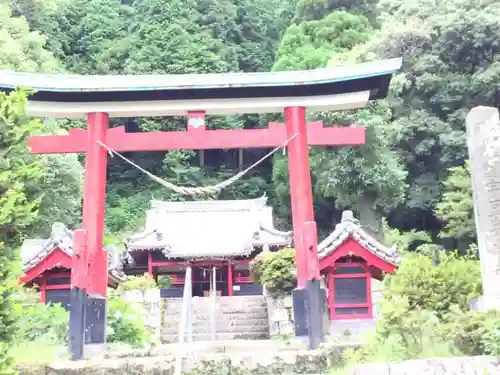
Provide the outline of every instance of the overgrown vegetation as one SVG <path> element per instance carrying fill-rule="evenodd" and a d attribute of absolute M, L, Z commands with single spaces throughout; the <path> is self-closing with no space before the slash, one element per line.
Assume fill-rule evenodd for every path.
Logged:
<path fill-rule="evenodd" d="M 356 354 L 366 360 L 389 353 L 392 358 L 427 355 L 426 351 L 484 353 L 498 353 L 498 317 L 467 312 L 468 302 L 480 292 L 475 252 L 475 233 L 464 120 L 468 110 L 477 105 L 492 105 L 500 74 L 500 5 L 498 1 L 444 0 L 436 7 L 433 1 L 369 0 L 178 0 L 166 1 L 140 0 L 0 0 L 0 68 L 32 72 L 64 72 L 84 74 L 195 73 L 308 69 L 394 57 L 404 57 L 403 69 L 394 77 L 388 99 L 359 110 L 312 114 L 310 119 L 339 124 L 359 124 L 367 128 L 367 143 L 361 147 L 332 149 L 312 148 L 311 157 L 315 211 L 320 237 L 330 231 L 344 208 L 354 209 L 363 226 L 405 251 L 405 260 L 396 276 L 388 278 L 384 325 L 366 348 Z M 23 237 L 45 236 L 56 219 L 76 226 L 81 216 L 81 161 L 75 156 L 32 157 L 27 154 L 25 136 L 29 133 L 59 133 L 69 128 L 82 127 L 82 121 L 57 120 L 40 123 L 25 116 L 26 94 L 20 91 L 0 96 L 0 374 L 9 369 L 6 352 L 13 339 L 16 316 L 12 294 L 16 289 L 19 249 Z M 121 239 L 124 233 L 140 229 L 149 199 L 187 199 L 158 186 L 119 160 L 109 158 L 106 226 L 110 236 Z M 179 150 L 153 153 L 133 153 L 130 157 L 138 164 L 173 183 L 190 186 L 212 184 L 228 178 L 240 168 L 238 150 L 205 150 L 202 165 L 199 151 Z M 275 209 L 278 227 L 291 228 L 287 158 L 279 155 L 213 198 L 238 199 L 258 197 L 266 193 Z M 276 293 L 293 288 L 293 250 L 266 255 L 252 264 L 252 275 Z M 184 121 L 177 118 L 139 118 L 120 121 L 130 132 L 183 129 Z M 258 128 L 266 125 L 268 115 L 208 117 L 208 126 L 213 129 Z M 258 159 L 265 150 L 244 150 L 243 167 Z M 134 280 L 143 291 L 151 286 L 151 280 Z M 116 330 L 123 323 L 117 319 L 113 335 L 121 337 Z M 123 305 L 112 303 L 118 311 L 128 311 Z"/>
<path fill-rule="evenodd" d="M 404 259 L 396 274 L 387 276 L 384 282 L 383 297 L 379 304 L 381 314 L 376 330 L 368 334 L 367 343 L 358 350 L 347 350 L 345 354 L 345 362 L 350 365 L 375 361 L 396 361 L 408 359 L 468 355 L 498 355 L 500 346 L 500 312 L 496 311 L 482 312 L 470 311 L 470 302 L 480 294 L 480 274 L 478 261 L 461 258 L 454 254 L 441 254 L 441 262 L 434 266 L 432 257 L 422 254 L 410 254 Z"/>
<path fill-rule="evenodd" d="M 254 282 L 262 284 L 270 294 L 279 295 L 284 295 L 290 293 L 296 286 L 295 249 L 289 248 L 274 252 L 270 252 L 262 253 L 251 262 L 251 274 Z"/>
<path fill-rule="evenodd" d="M 120 294 L 111 292 L 109 295 L 108 300 L 108 313 L 106 337 L 108 342 L 112 343 L 116 342 L 128 344 L 135 347 L 139 347 L 148 342 L 149 334 L 144 323 L 144 318 L 140 311 L 133 305 L 127 302 Z"/>

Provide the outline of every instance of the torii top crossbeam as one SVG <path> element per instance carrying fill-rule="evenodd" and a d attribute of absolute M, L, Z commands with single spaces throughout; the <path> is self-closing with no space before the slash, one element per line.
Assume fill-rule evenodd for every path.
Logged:
<path fill-rule="evenodd" d="M 189 112 L 202 111 L 209 115 L 236 113 L 267 113 L 280 112 L 286 107 L 301 106 L 313 110 L 341 110 L 364 107 L 368 101 L 385 97 L 392 74 L 401 67 L 401 59 L 391 59 L 345 66 L 305 71 L 258 73 L 199 74 L 189 75 L 100 75 L 88 76 L 53 74 L 22 73 L 6 71 L 0 71 L 0 88 L 11 90 L 18 86 L 26 86 L 36 91 L 30 99 L 28 108 L 30 115 L 44 117 L 81 118 L 90 113 L 103 112 L 112 117 L 164 116 L 185 115 Z"/>

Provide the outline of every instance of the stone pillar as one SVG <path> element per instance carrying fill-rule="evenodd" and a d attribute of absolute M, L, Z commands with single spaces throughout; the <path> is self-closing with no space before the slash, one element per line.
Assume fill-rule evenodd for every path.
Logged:
<path fill-rule="evenodd" d="M 500 249 L 500 122 L 498 110 L 492 107 L 474 107 L 469 113 L 466 120 L 467 132 L 467 140 L 471 170 L 475 220 L 482 273 L 483 295 L 478 301 L 477 308 L 482 311 L 500 307 L 500 276 L 499 271 Z"/>

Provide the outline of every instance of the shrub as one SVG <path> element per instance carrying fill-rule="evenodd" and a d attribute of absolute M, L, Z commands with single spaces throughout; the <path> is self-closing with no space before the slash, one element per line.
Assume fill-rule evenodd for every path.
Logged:
<path fill-rule="evenodd" d="M 156 284 L 155 280 L 147 275 L 141 276 L 134 276 L 128 277 L 126 281 L 122 282 L 119 286 L 117 290 L 118 294 L 120 294 L 126 291 L 137 290 L 144 291 L 150 289 L 154 289 L 158 288 L 157 284 Z"/>
<path fill-rule="evenodd" d="M 258 270 L 256 272 L 260 273 L 260 281 L 266 288 L 269 293 L 276 295 L 281 295 L 289 293 L 296 287 L 295 249 L 288 248 L 275 252 L 268 252 L 263 255 L 263 258 Z"/>
<path fill-rule="evenodd" d="M 159 276 L 157 282 L 157 287 L 160 288 L 168 288 L 172 285 L 172 281 L 170 276 L 166 275 L 161 275 L 163 276 Z"/>
<path fill-rule="evenodd" d="M 384 283 L 383 298 L 380 302 L 381 319 L 378 323 L 377 333 L 381 341 L 393 339 L 401 343 L 409 358 L 433 355 L 448 355 L 457 350 L 466 354 L 484 353 L 483 338 L 486 328 L 475 323 L 485 317 L 468 313 L 470 300 L 480 293 L 481 282 L 479 265 L 477 261 L 458 257 L 454 254 L 439 253 L 439 263 L 430 256 L 422 254 L 407 254 L 396 273 L 387 277 Z"/>
<path fill-rule="evenodd" d="M 499 328 L 500 320 L 500 312 L 496 311 L 480 312 L 470 311 L 464 312 L 457 308 L 453 308 L 449 314 L 445 317 L 447 321 L 442 325 L 442 330 L 445 336 L 462 355 L 473 355 L 494 354 L 498 353 L 498 349 L 500 342 Z"/>
<path fill-rule="evenodd" d="M 69 314 L 63 307 L 58 304 L 44 304 L 39 302 L 39 297 L 37 293 L 31 290 L 23 290 L 16 294 L 18 322 L 16 336 L 17 342 L 30 341 L 41 341 L 62 344 L 67 341 Z"/>
<path fill-rule="evenodd" d="M 436 348 L 443 352 L 442 346 L 445 346 L 444 352 L 449 352 L 451 348 L 439 329 L 441 322 L 436 313 L 432 311 L 420 309 L 411 308 L 407 297 L 381 302 L 381 308 L 382 318 L 378 321 L 377 332 L 380 342 L 391 340 L 401 343 L 401 350 L 405 352 L 408 358 L 421 356 Z"/>
<path fill-rule="evenodd" d="M 483 336 L 482 342 L 485 354 L 493 355 L 498 357 L 500 354 L 500 318 L 497 313 L 497 316 L 492 319 L 485 322 L 486 329 Z"/>
<path fill-rule="evenodd" d="M 261 279 L 262 275 L 262 266 L 264 259 L 264 255 L 267 253 L 261 252 L 250 262 L 250 274 L 253 282 L 259 284 L 263 284 Z"/>
<path fill-rule="evenodd" d="M 116 342 L 126 343 L 135 346 L 142 346 L 148 339 L 147 331 L 144 323 L 144 319 L 141 313 L 119 295 L 112 292 L 108 296 L 107 341 L 111 343 Z"/>
<path fill-rule="evenodd" d="M 404 259 L 396 273 L 387 277 L 384 286 L 384 297 L 387 301 L 396 300 L 405 297 L 408 301 L 408 310 L 427 310 L 435 312 L 440 319 L 450 311 L 451 307 L 457 305 L 462 311 L 468 311 L 471 300 L 481 294 L 481 279 L 479 261 L 460 258 L 455 255 L 442 252 L 440 256 L 440 261 L 439 265 L 434 265 L 431 257 L 420 254 L 410 254 Z"/>

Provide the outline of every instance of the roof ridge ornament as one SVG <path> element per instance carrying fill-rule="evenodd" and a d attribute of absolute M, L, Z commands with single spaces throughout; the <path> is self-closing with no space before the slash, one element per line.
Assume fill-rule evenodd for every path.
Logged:
<path fill-rule="evenodd" d="M 377 239 L 362 228 L 360 221 L 356 218 L 351 210 L 342 211 L 341 221 L 335 225 L 334 231 L 318 245 L 318 254 L 321 259 L 329 255 L 338 249 L 347 239 L 352 238 L 361 245 L 378 257 L 381 258 L 390 263 L 395 264 L 399 264 L 399 255 L 395 246 L 389 247 L 382 243 Z"/>

